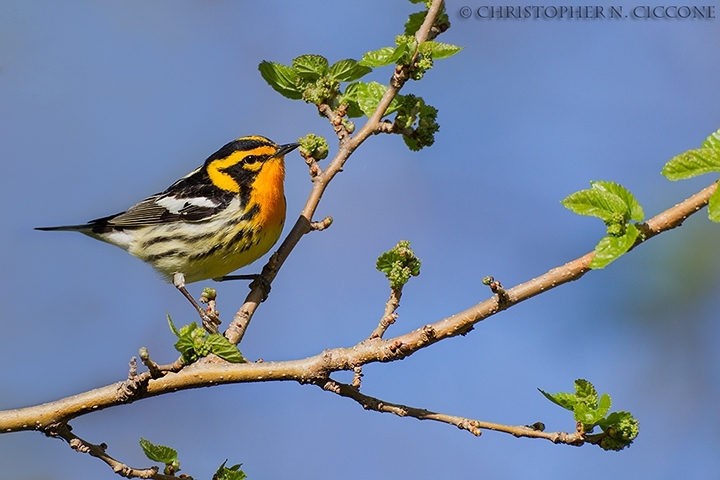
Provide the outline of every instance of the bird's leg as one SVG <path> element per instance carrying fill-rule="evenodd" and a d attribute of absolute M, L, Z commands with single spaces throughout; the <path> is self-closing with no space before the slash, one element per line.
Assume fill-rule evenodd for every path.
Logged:
<path fill-rule="evenodd" d="M 253 280 L 249 285 L 251 289 L 258 285 L 263 294 L 262 302 L 266 300 L 270 292 L 271 288 L 270 282 L 261 274 L 246 274 L 244 275 L 228 275 L 221 277 L 212 279 L 219 282 L 233 280 Z"/>
<path fill-rule="evenodd" d="M 222 277 L 217 278 L 213 278 L 213 280 L 218 282 L 234 280 L 253 280 L 262 275 L 258 274 L 246 274 L 244 275 L 226 275 Z"/>
<path fill-rule="evenodd" d="M 205 311 L 197 302 L 188 291 L 185 286 L 184 274 L 177 272 L 173 278 L 173 283 L 175 286 L 196 309 L 201 318 L 203 326 L 209 333 L 219 333 L 218 326 L 221 322 L 219 318 L 213 313 Z"/>

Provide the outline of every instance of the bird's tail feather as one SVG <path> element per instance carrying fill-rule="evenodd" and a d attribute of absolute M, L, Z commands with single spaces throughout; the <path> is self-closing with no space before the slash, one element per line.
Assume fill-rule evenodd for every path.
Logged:
<path fill-rule="evenodd" d="M 92 227 L 92 225 L 85 224 L 83 225 L 56 226 L 52 227 L 35 227 L 34 230 L 47 231 L 73 231 L 82 232 L 90 230 Z"/>

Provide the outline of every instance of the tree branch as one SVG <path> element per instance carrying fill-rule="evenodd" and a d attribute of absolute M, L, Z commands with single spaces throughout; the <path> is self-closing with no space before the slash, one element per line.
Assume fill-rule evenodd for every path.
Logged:
<path fill-rule="evenodd" d="M 350 348 L 335 348 L 305 359 L 288 361 L 238 364 L 218 363 L 203 359 L 177 372 L 169 372 L 160 378 L 148 380 L 144 388 L 129 396 L 123 392 L 127 382 L 121 382 L 45 404 L 13 410 L 0 411 L 0 433 L 29 430 L 47 431 L 54 425 L 63 424 L 76 417 L 95 411 L 145 398 L 172 392 L 221 384 L 292 380 L 302 384 L 315 383 L 328 378 L 330 373 L 343 370 L 348 371 L 369 363 L 395 361 L 406 357 L 423 348 L 445 339 L 468 333 L 475 324 L 498 312 L 546 291 L 579 278 L 587 272 L 595 252 L 591 252 L 529 281 L 506 290 L 508 300 L 501 305 L 495 296 L 461 312 L 411 332 L 387 340 L 379 339 L 365 340 Z M 703 208 L 718 187 L 716 182 L 698 193 L 652 218 L 641 226 L 647 239 L 678 226 L 691 215 Z"/>

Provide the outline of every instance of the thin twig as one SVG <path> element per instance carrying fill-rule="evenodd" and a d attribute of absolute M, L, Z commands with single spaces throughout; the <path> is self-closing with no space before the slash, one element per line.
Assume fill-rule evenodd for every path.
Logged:
<path fill-rule="evenodd" d="M 362 380 L 362 378 L 364 375 L 362 371 L 362 366 L 358 366 L 353 369 L 354 373 L 353 380 L 351 385 L 354 389 L 359 390 L 361 386 Z"/>
<path fill-rule="evenodd" d="M 392 288 L 390 295 L 386 304 L 384 314 L 375 330 L 370 335 L 369 339 L 382 338 L 387 329 L 395 322 L 398 316 L 395 312 L 399 306 L 400 299 L 402 295 L 402 287 L 398 288 Z"/>
<path fill-rule="evenodd" d="M 98 445 L 90 443 L 82 439 L 71 432 L 69 426 L 64 424 L 50 426 L 46 431 L 47 435 L 64 439 L 73 450 L 82 453 L 86 453 L 101 460 L 112 468 L 113 472 L 127 478 L 135 478 L 161 480 L 176 480 L 178 477 L 163 474 L 159 473 L 158 468 L 154 466 L 146 469 L 139 469 L 131 467 L 115 459 L 106 453 L 107 446 L 103 444 Z"/>
<path fill-rule="evenodd" d="M 353 386 L 341 383 L 328 378 L 316 381 L 316 384 L 325 390 L 353 400 L 360 404 L 364 409 L 385 413 L 391 413 L 401 417 L 410 417 L 422 420 L 430 420 L 453 425 L 476 436 L 480 436 L 483 429 L 496 431 L 510 434 L 516 437 L 539 438 L 548 440 L 553 442 L 577 446 L 582 445 L 586 440 L 583 434 L 576 432 L 572 433 L 562 432 L 546 432 L 527 426 L 515 426 L 505 425 L 435 412 L 428 410 L 389 402 L 361 393 Z"/>
<path fill-rule="evenodd" d="M 319 104 L 318 109 L 319 113 L 327 118 L 332 126 L 338 138 L 338 140 L 342 142 L 350 133 L 343 123 L 343 119 L 347 112 L 348 104 L 341 105 L 335 112 L 328 104 Z"/>
<path fill-rule="evenodd" d="M 160 369 L 157 363 L 156 363 L 150 358 L 148 350 L 144 347 L 142 347 L 139 352 L 140 357 L 142 362 L 148 370 L 152 378 L 157 378 L 162 377 L 163 373 Z"/>
<path fill-rule="evenodd" d="M 145 347 L 140 349 L 139 354 L 144 365 L 148 368 L 148 372 L 153 379 L 158 378 L 172 372 L 177 372 L 186 366 L 181 357 L 178 358 L 174 363 L 165 365 L 160 365 L 156 363 L 150 358 L 149 353 Z"/>

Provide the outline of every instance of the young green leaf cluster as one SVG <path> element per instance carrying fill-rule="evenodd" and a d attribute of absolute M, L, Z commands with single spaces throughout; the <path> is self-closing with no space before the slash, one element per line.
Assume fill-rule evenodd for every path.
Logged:
<path fill-rule="evenodd" d="M 676 156 L 666 163 L 663 168 L 661 173 L 670 180 L 675 181 L 713 172 L 720 172 L 720 129 L 711 134 L 702 144 L 700 148 L 687 151 Z M 720 222 L 720 189 L 717 189 L 714 194 L 710 197 L 708 207 L 708 215 L 710 220 L 714 222 Z"/>
<path fill-rule="evenodd" d="M 247 476 L 240 468 L 243 464 L 237 464 L 230 467 L 226 467 L 227 459 L 219 468 L 213 476 L 211 480 L 245 480 Z"/>
<path fill-rule="evenodd" d="M 395 290 L 403 287 L 409 280 L 411 276 L 418 276 L 420 272 L 421 262 L 410 247 L 410 242 L 402 239 L 395 247 L 379 256 L 376 263 L 376 269 L 385 274 L 389 281 L 391 289 Z"/>
<path fill-rule="evenodd" d="M 161 445 L 156 445 L 141 437 L 140 444 L 146 456 L 151 460 L 163 463 L 165 466 L 163 473 L 170 476 L 175 476 L 176 472 L 180 471 L 180 465 L 177 451 L 170 447 Z M 245 480 L 247 476 L 240 468 L 242 464 L 237 464 L 231 467 L 226 467 L 227 460 L 220 465 L 220 466 L 213 476 L 213 480 Z M 193 480 L 193 477 L 186 475 L 181 475 L 182 479 Z"/>
<path fill-rule="evenodd" d="M 426 146 L 431 146 L 434 142 L 434 134 L 439 130 L 439 126 L 436 121 L 437 111 L 434 107 L 425 104 L 424 99 L 410 94 L 402 96 L 402 101 L 397 110 L 397 115 L 395 121 L 396 128 L 403 132 L 403 139 L 410 150 L 417 151 Z M 417 125 L 414 129 L 411 127 Z"/>
<path fill-rule="evenodd" d="M 621 411 L 608 414 L 612 403 L 609 394 L 604 394 L 599 397 L 594 386 L 586 380 L 578 379 L 575 383 L 575 393 L 562 393 L 551 394 L 538 389 L 547 399 L 560 406 L 573 412 L 575 420 L 581 432 L 588 434 L 592 433 L 595 427 L 600 427 L 604 433 L 594 437 L 591 443 L 595 443 L 605 450 L 613 450 L 617 451 L 629 446 L 639 433 L 639 422 L 628 412 Z"/>
<path fill-rule="evenodd" d="M 153 461 L 163 463 L 165 466 L 163 473 L 167 475 L 175 476 L 173 475 L 180 470 L 180 463 L 178 459 L 177 451 L 170 447 L 161 445 L 156 445 L 149 441 L 143 438 L 141 438 L 139 443 L 146 457 Z"/>
<path fill-rule="evenodd" d="M 411 14 L 405 26 L 405 33 L 396 37 L 394 47 L 387 47 L 365 53 L 360 61 L 345 59 L 330 65 L 328 60 L 321 55 L 311 54 L 302 55 L 293 59 L 291 65 L 265 61 L 260 63 L 259 70 L 266 82 L 281 95 L 291 99 L 300 99 L 318 106 L 327 105 L 337 115 L 350 118 L 365 116 L 370 117 L 377 107 L 388 87 L 377 82 L 364 82 L 358 80 L 376 68 L 393 64 L 406 71 L 409 78 L 420 80 L 428 69 L 432 69 L 434 60 L 450 57 L 459 52 L 461 47 L 429 40 L 419 44 L 414 35 L 425 19 L 427 11 Z M 391 132 L 402 134 L 405 142 L 412 151 L 434 144 L 434 134 L 438 131 L 437 110 L 426 104 L 421 97 L 397 94 L 382 116 L 385 117 L 397 113 Z M 437 18 L 433 26 L 439 34 L 449 28 L 448 15 L 443 11 Z M 344 123 L 351 134 L 353 125 Z M 340 84 L 349 82 L 343 91 Z"/>
<path fill-rule="evenodd" d="M 598 217 L 604 221 L 607 227 L 607 235 L 601 239 L 595 248 L 595 255 L 590 264 L 590 268 L 597 269 L 603 268 L 629 250 L 635 243 L 642 232 L 629 220 L 642 221 L 644 217 L 643 209 L 633 195 L 623 186 L 613 182 L 603 181 L 594 181 L 590 183 L 592 188 L 573 193 L 561 201 L 564 206 L 575 213 L 582 215 Z"/>
<path fill-rule="evenodd" d="M 167 318 L 171 331 L 178 337 L 178 341 L 174 345 L 177 351 L 181 353 L 184 364 L 191 364 L 200 358 L 205 357 L 212 353 L 225 360 L 232 363 L 244 363 L 245 360 L 236 345 L 232 344 L 227 338 L 220 334 L 216 333 L 210 334 L 205 329 L 198 327 L 196 322 L 183 326 L 178 330 L 175 326 L 169 314 L 168 313 Z"/>
<path fill-rule="evenodd" d="M 323 160 L 328 156 L 329 148 L 327 140 L 323 137 L 311 133 L 297 140 L 300 145 L 299 150 L 304 159 L 310 157 L 316 160 Z"/>

